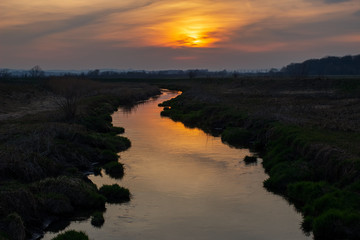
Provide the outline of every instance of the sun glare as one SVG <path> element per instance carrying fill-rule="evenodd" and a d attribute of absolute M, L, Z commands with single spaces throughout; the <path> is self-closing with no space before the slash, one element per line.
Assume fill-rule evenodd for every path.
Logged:
<path fill-rule="evenodd" d="M 216 30 L 217 29 L 210 30 L 209 27 L 195 26 L 190 26 L 192 27 L 178 28 L 174 29 L 174 30 L 170 35 L 168 41 L 168 45 L 172 46 L 173 47 L 210 47 L 214 44 L 220 40 L 215 34 Z"/>
<path fill-rule="evenodd" d="M 153 33 L 158 37 L 149 39 L 155 45 L 157 45 L 175 48 L 187 47 L 192 48 L 200 48 L 213 47 L 217 42 L 222 41 L 224 37 L 220 33 L 221 25 L 215 21 L 211 18 L 206 16 L 190 18 L 178 16 L 180 17 L 168 22 L 159 24 L 159 25 L 152 28 Z"/>

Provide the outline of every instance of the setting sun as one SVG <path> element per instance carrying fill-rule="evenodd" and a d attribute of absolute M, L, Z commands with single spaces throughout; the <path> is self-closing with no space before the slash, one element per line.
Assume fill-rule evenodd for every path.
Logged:
<path fill-rule="evenodd" d="M 198 32 L 194 31 L 189 31 L 189 33 L 180 33 L 176 38 L 175 45 L 181 47 L 206 47 L 208 46 L 216 40 L 211 38 L 205 33 Z"/>
<path fill-rule="evenodd" d="M 178 18 L 166 23 L 162 23 L 157 27 L 152 29 L 158 37 L 151 40 L 153 45 L 163 46 L 175 48 L 189 47 L 190 48 L 200 48 L 213 47 L 216 43 L 221 41 L 225 39 L 225 33 L 221 33 L 220 29 L 223 27 L 213 19 L 209 17 L 205 16 L 193 18 L 182 18 L 180 15 Z"/>
<path fill-rule="evenodd" d="M 295 61 L 329 55 L 344 55 L 359 51 L 359 42 L 360 0 L 331 0 L 313 1 L 296 0 L 292 1 L 284 0 L 273 2 L 262 0 L 251 1 L 229 0 L 218 1 L 210 0 L 183 1 L 167 0 L 158 1 L 140 0 L 89 0 L 54 0 L 50 1 L 38 0 L 31 1 L 21 0 L 0 0 L 0 31 L 0 64 L 8 68 L 24 67 L 29 68 L 37 63 L 44 68 L 97 68 L 148 69 L 191 69 L 195 68 L 226 69 L 278 68 L 288 63 L 289 59 Z"/>

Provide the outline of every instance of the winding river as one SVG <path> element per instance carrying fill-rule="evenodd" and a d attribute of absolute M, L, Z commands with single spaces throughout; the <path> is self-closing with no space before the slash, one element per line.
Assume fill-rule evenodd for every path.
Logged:
<path fill-rule="evenodd" d="M 160 97 L 151 99 L 140 105 L 130 112 L 121 108 L 113 114 L 113 125 L 124 127 L 126 131 L 124 135 L 131 140 L 132 146 L 129 150 L 120 154 L 120 161 L 125 164 L 126 174 L 122 180 L 112 179 L 105 175 L 88 177 L 97 185 L 117 183 L 130 189 L 133 199 L 127 204 L 106 204 L 107 209 L 104 214 L 105 224 L 100 228 L 93 227 L 90 223 L 90 219 L 79 221 L 73 221 L 65 230 L 73 229 L 86 232 L 91 239 L 112 240 L 118 239 L 133 240 L 238 240 L 265 240 L 282 239 L 299 240 L 312 238 L 304 235 L 300 228 L 301 215 L 281 197 L 266 191 L 263 187 L 262 183 L 267 177 L 260 163 L 256 165 L 245 165 L 242 159 L 247 155 L 251 155 L 248 149 L 236 149 L 223 144 L 219 138 L 210 136 L 197 129 L 188 129 L 182 124 L 160 116 L 161 109 L 156 105 L 178 95 L 178 92 L 164 91 Z M 43 239 L 48 240 L 58 234 L 47 232 Z"/>

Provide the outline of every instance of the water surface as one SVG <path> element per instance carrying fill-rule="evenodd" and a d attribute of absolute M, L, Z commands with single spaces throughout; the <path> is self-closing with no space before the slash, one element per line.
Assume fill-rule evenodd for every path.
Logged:
<path fill-rule="evenodd" d="M 177 92 L 164 91 L 163 95 L 139 105 L 131 112 L 121 109 L 113 114 L 113 125 L 124 127 L 126 131 L 124 135 L 131 140 L 132 146 L 129 150 L 120 154 L 120 162 L 124 163 L 126 168 L 125 177 L 121 180 L 114 180 L 105 175 L 101 177 L 90 176 L 91 180 L 98 185 L 117 183 L 130 189 L 133 199 L 127 204 L 106 204 L 105 223 L 101 229 L 92 227 L 89 220 L 72 222 L 65 230 L 73 229 L 85 231 L 91 239 L 113 240 L 117 239 L 136 240 L 197 240 L 242 239 L 246 240 L 287 239 L 297 240 L 308 239 L 300 229 L 301 216 L 281 197 L 268 192 L 262 187 L 262 183 L 267 177 L 260 163 L 256 165 L 245 165 L 241 160 L 247 155 L 253 155 L 246 149 L 236 149 L 223 144 L 219 138 L 210 136 L 197 129 L 188 129 L 181 123 L 160 117 L 161 108 L 157 107 L 158 103 L 176 96 Z M 43 239 L 51 239 L 55 234 L 47 233 Z"/>

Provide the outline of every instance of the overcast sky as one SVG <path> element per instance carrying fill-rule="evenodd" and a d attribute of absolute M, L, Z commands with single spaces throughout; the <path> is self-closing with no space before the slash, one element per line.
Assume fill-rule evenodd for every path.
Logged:
<path fill-rule="evenodd" d="M 213 70 L 227 69 L 231 70 L 244 69 L 278 68 L 293 62 L 299 62 L 312 58 L 320 58 L 326 56 L 339 56 L 360 54 L 360 0 L 194 0 L 51 0 L 0 0 L 0 68 L 19 68 L 28 69 L 38 64 L 44 69 L 87 69 L 102 68 L 159 70 L 160 69 L 180 69 L 205 68 Z"/>

